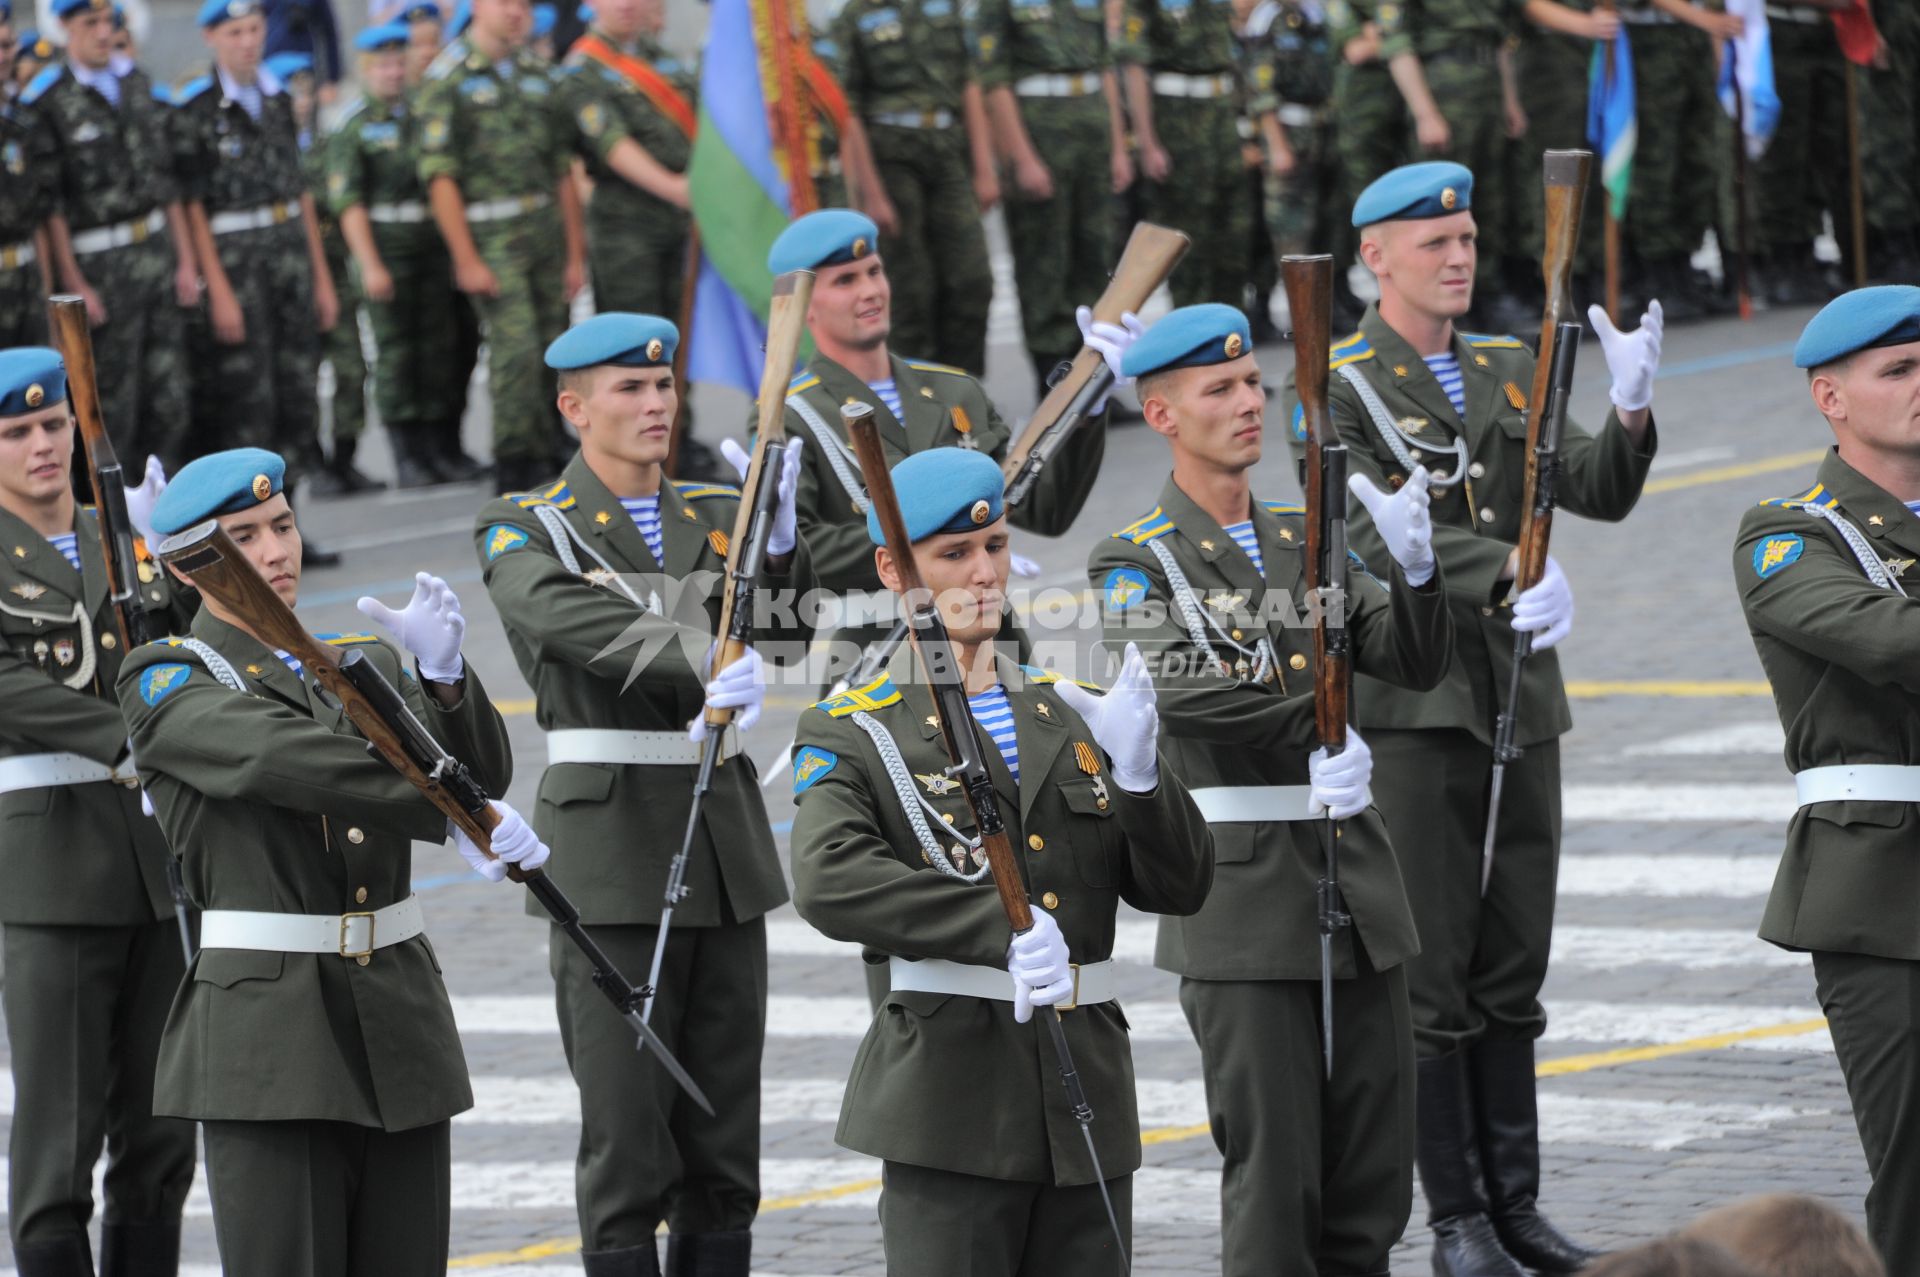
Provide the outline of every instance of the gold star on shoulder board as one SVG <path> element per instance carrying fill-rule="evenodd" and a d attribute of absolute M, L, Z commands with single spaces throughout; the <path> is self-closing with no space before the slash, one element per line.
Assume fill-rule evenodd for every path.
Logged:
<path fill-rule="evenodd" d="M 1283 528 L 1279 529 L 1278 534 L 1283 541 L 1292 542 L 1295 538 L 1295 534 L 1290 528 Z"/>
<path fill-rule="evenodd" d="M 1486 356 L 1477 354 L 1473 357 L 1476 365 L 1482 367 L 1486 367 L 1490 366 L 1490 361 Z"/>
<path fill-rule="evenodd" d="M 24 559 L 28 554 L 24 546 L 14 546 L 13 553 L 16 558 Z"/>
<path fill-rule="evenodd" d="M 1885 521 L 1882 515 L 1875 514 L 1869 517 L 1868 521 L 1871 526 L 1879 527 L 1884 525 Z"/>
<path fill-rule="evenodd" d="M 603 510 L 594 514 L 594 522 L 602 526 L 606 526 L 612 521 L 612 517 L 609 512 Z"/>

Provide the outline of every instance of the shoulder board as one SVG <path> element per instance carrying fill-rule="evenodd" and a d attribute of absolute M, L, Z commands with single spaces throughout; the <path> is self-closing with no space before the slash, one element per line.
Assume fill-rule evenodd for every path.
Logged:
<path fill-rule="evenodd" d="M 1525 349 L 1524 344 L 1517 337 L 1510 335 L 1489 335 L 1462 333 L 1462 337 L 1471 348 Z"/>
<path fill-rule="evenodd" d="M 1174 526 L 1171 520 L 1165 516 L 1161 508 L 1156 506 L 1151 513 L 1111 534 L 1114 539 L 1127 539 L 1137 545 L 1145 544 L 1173 530 Z"/>
<path fill-rule="evenodd" d="M 1053 684 L 1063 681 L 1063 677 L 1056 672 L 1029 665 L 1023 664 L 1019 667 L 1029 682 L 1039 685 Z M 1101 692 L 1106 691 L 1099 684 L 1070 678 L 1065 680 L 1092 691 Z"/>
<path fill-rule="evenodd" d="M 175 91 L 173 99 L 174 104 L 183 106 L 203 95 L 214 85 L 212 76 L 202 75 L 186 82 Z"/>
<path fill-rule="evenodd" d="M 466 60 L 468 49 L 464 39 L 455 39 L 446 46 L 429 64 L 424 74 L 425 79 L 442 79 Z"/>
<path fill-rule="evenodd" d="M 960 368 L 937 363 L 911 360 L 906 360 L 907 365 L 917 371 L 928 372 L 937 372 L 960 377 L 970 378 L 971 374 Z"/>
<path fill-rule="evenodd" d="M 364 95 L 355 98 L 338 120 L 335 126 L 336 130 L 343 128 L 367 112 L 368 100 Z"/>
<path fill-rule="evenodd" d="M 1374 352 L 1362 333 L 1356 332 L 1349 337 L 1331 345 L 1329 353 L 1329 370 L 1334 370 L 1351 363 L 1362 361 L 1373 357 Z"/>
<path fill-rule="evenodd" d="M 312 636 L 329 645 L 339 647 L 375 644 L 380 642 L 377 636 L 363 633 L 320 633 Z"/>
<path fill-rule="evenodd" d="M 794 378 L 790 383 L 788 393 L 789 397 L 819 384 L 820 380 L 818 374 L 804 373 Z"/>
<path fill-rule="evenodd" d="M 174 96 L 172 90 L 164 84 L 155 81 L 150 87 L 150 95 L 155 102 L 169 106 L 174 105 Z"/>
<path fill-rule="evenodd" d="M 683 500 L 699 500 L 717 497 L 739 498 L 741 493 L 739 488 L 724 484 L 695 481 L 685 481 L 675 480 L 671 482 Z"/>
<path fill-rule="evenodd" d="M 571 509 L 575 503 L 575 498 L 563 480 L 537 492 L 503 494 L 504 499 L 511 501 L 523 509 L 529 509 L 550 505 L 562 509 Z"/>
<path fill-rule="evenodd" d="M 1759 502 L 1761 506 L 1785 507 L 1794 508 L 1815 505 L 1832 508 L 1837 505 L 1837 497 L 1827 496 L 1823 484 L 1815 484 L 1811 489 L 1796 496 L 1772 498 Z"/>
<path fill-rule="evenodd" d="M 186 640 L 181 637 L 169 636 L 150 641 L 144 646 L 177 648 L 183 646 Z"/>
<path fill-rule="evenodd" d="M 1306 512 L 1304 505 L 1295 503 L 1261 500 L 1260 504 L 1268 513 L 1283 516 L 1304 516 Z"/>
<path fill-rule="evenodd" d="M 888 675 L 883 675 L 870 684 L 818 702 L 815 707 L 825 711 L 833 718 L 847 717 L 858 711 L 876 709 L 899 702 L 903 697 Z"/>
<path fill-rule="evenodd" d="M 65 62 L 57 62 L 42 68 L 33 78 L 19 96 L 22 104 L 32 104 L 55 84 L 61 77 L 65 70 Z"/>

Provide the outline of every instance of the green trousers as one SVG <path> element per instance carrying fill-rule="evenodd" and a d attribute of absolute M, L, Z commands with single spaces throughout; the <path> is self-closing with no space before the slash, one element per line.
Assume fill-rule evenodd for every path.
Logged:
<path fill-rule="evenodd" d="M 564 294 L 564 242 L 558 211 L 550 208 L 473 226 L 476 247 L 498 282 L 498 296 L 473 298 L 486 344 L 495 459 L 547 462 L 556 456 L 560 439 L 555 375 L 544 363 L 544 349 L 568 327 L 568 309 Z"/>
<path fill-rule="evenodd" d="M 1920 1197 L 1920 963 L 1851 953 L 1814 952 L 1812 956 L 1818 1000 L 1827 1017 L 1873 1183 L 1865 1201 L 1869 1236 L 1892 1274 L 1920 1272 L 1920 1218 L 1913 1206 Z"/>
<path fill-rule="evenodd" d="M 1415 1118 L 1414 1045 L 1404 968 L 1375 972 L 1356 938 L 1361 974 L 1334 986 L 1334 1075 L 1328 1081 L 1324 1068 L 1320 987 L 1317 981 L 1181 981 L 1180 1002 L 1202 1052 L 1209 1122 L 1222 1157 L 1222 1277 L 1269 1277 L 1273 1274 L 1384 1274 L 1390 1249 L 1404 1233 L 1411 1211 Z"/>
<path fill-rule="evenodd" d="M 1481 864 L 1491 770 L 1491 748 L 1464 730 L 1372 728 L 1365 733 L 1374 755 L 1374 797 L 1396 850 L 1423 951 L 1406 965 L 1418 1054 L 1425 1059 L 1470 1047 L 1480 1040 L 1535 1040 L 1544 1032 L 1546 1017 L 1538 997 L 1547 969 L 1555 899 L 1561 820 L 1558 740 L 1533 744 L 1507 769 L 1489 890 L 1480 895 Z"/>
<path fill-rule="evenodd" d="M 1092 305 L 1106 286 L 1117 257 L 1109 214 L 1111 183 L 1109 124 L 1105 96 L 1096 92 L 1077 99 L 1024 100 L 1019 106 L 1027 132 L 1052 177 L 1053 195 L 1040 201 L 1021 194 L 1008 174 L 1003 178 L 1004 208 L 1025 338 L 1037 374 L 1043 375 L 1059 360 L 1072 358 L 1082 343 L 1074 312 L 1078 305 Z"/>
<path fill-rule="evenodd" d="M 223 442 L 196 447 L 190 437 L 191 418 L 189 389 L 197 375 L 189 349 L 190 312 L 179 307 L 173 285 L 175 258 L 168 238 L 164 235 L 79 258 L 80 269 L 107 309 L 108 321 L 92 331 L 102 413 L 117 454 L 132 474 L 148 454 L 159 455 L 172 471 L 199 452 L 235 445 Z M 280 301 L 289 308 L 297 303 L 291 296 Z M 241 294 L 243 310 L 249 298 Z"/>
<path fill-rule="evenodd" d="M 596 311 L 653 314 L 679 324 L 687 262 L 689 224 L 685 214 L 672 215 L 661 207 L 634 209 L 639 198 L 603 188 L 596 190 L 586 209 L 589 267 Z"/>
<path fill-rule="evenodd" d="M 252 445 L 280 453 L 288 462 L 287 487 L 295 487 L 298 468 L 320 460 L 316 375 L 322 347 L 313 309 L 313 273 L 304 230 L 297 221 L 223 236 L 216 239 L 221 261 L 242 313 L 245 329 L 242 342 L 230 345 L 216 339 L 209 318 L 196 330 L 193 373 L 195 453 Z"/>
<path fill-rule="evenodd" d="M 1822 213 L 1830 214 L 1844 251 L 1851 253 L 1851 195 L 1847 145 L 1845 64 L 1830 20 L 1813 25 L 1779 19 L 1769 24 L 1776 88 L 1782 105 L 1778 125 L 1764 155 L 1752 165 L 1750 184 L 1758 214 L 1753 230 L 1755 249 L 1796 259 L 1810 256 L 1812 244 L 1822 230 Z"/>
<path fill-rule="evenodd" d="M 46 302 L 39 262 L 9 269 L 0 269 L 0 349 L 47 344 Z"/>
<path fill-rule="evenodd" d="M 768 999 L 765 919 L 708 928 L 676 927 L 671 932 L 650 1023 L 713 1101 L 717 1116 L 700 1112 L 649 1054 L 636 1050 L 634 1032 L 591 983 L 591 967 L 556 926 L 550 950 L 563 1048 L 581 1094 L 582 1130 L 576 1163 L 577 1207 L 585 1252 L 618 1250 L 650 1245 L 661 1222 L 682 1235 L 750 1229 L 759 1207 L 760 1071 Z M 619 968 L 637 982 L 648 972 L 659 929 L 649 925 L 593 927 L 592 934 Z"/>
<path fill-rule="evenodd" d="M 1450 141 L 1443 157 L 1468 167 L 1475 175 L 1472 196 L 1475 225 L 1505 236 L 1510 230 L 1512 195 L 1508 181 L 1507 144 L 1499 73 L 1492 45 L 1472 44 L 1422 56 L 1428 86 L 1450 130 Z M 1509 238 L 1495 243 L 1490 234 L 1479 248 L 1485 269 L 1479 278 L 1490 283 L 1501 256 L 1519 251 Z"/>
<path fill-rule="evenodd" d="M 459 313 L 470 310 L 465 299 L 453 290 L 450 259 L 438 236 L 414 226 L 375 227 L 375 242 L 393 282 L 393 296 L 385 303 L 365 303 L 376 346 L 374 389 L 381 420 L 391 434 L 409 435 L 457 416 L 463 386 L 454 386 Z"/>
<path fill-rule="evenodd" d="M 10 1130 L 7 1214 L 14 1243 L 36 1243 L 85 1234 L 94 1211 L 93 1170 L 104 1146 L 107 1157 L 102 1215 L 108 1223 L 177 1223 L 195 1171 L 194 1124 L 152 1115 L 153 1078 L 160 1034 L 184 969 L 176 925 L 172 919 L 133 927 L 5 925 L 4 983 L 1 988 L 14 1089 L 14 1106 Z"/>
<path fill-rule="evenodd" d="M 204 1122 L 208 1177 L 217 1241 L 224 1272 L 279 1277 L 444 1277 L 450 1247 L 450 1124 L 446 1121 L 398 1133 L 331 1121 Z"/>
<path fill-rule="evenodd" d="M 985 234 L 972 184 L 967 134 L 959 124 L 945 130 L 909 128 L 874 123 L 869 125 L 871 146 L 881 179 L 899 220 L 898 233 L 882 238 L 881 248 L 892 289 L 890 347 L 904 357 L 933 360 L 984 376 L 987 326 L 993 287 Z"/>
<path fill-rule="evenodd" d="M 361 341 L 359 314 L 362 299 L 357 282 L 350 270 L 343 246 L 337 260 L 329 250 L 329 271 L 338 302 L 338 317 L 333 328 L 321 336 L 321 358 L 332 366 L 335 381 L 331 404 L 331 437 L 337 449 L 342 442 L 355 442 L 364 432 L 367 419 L 366 409 L 369 372 Z"/>
<path fill-rule="evenodd" d="M 1155 131 L 1173 164 L 1164 183 L 1142 182 L 1146 189 L 1145 219 L 1186 232 L 1193 240 L 1189 251 L 1168 282 L 1176 306 L 1213 302 L 1243 307 L 1255 210 L 1237 131 L 1237 114 L 1231 98 L 1196 99 L 1155 96 L 1153 103 Z"/>
<path fill-rule="evenodd" d="M 903 1277 L 1109 1277 L 1118 1270 L 1111 1229 L 1097 1184 L 1063 1188 L 1048 1184 L 992 1179 L 890 1161 L 883 1163 L 883 1188 L 879 1210 L 888 1273 Z M 1132 1176 L 1106 1181 L 1123 1235 L 1131 1241 Z"/>
<path fill-rule="evenodd" d="M 1693 27 L 1677 24 L 1628 24 L 1627 29 L 1635 72 L 1638 133 L 1624 239 L 1643 261 L 1693 253 L 1713 218 L 1719 173 L 1732 164 L 1729 146 L 1723 146 L 1719 120 L 1724 114 L 1715 95 L 1715 63 L 1709 36 Z"/>

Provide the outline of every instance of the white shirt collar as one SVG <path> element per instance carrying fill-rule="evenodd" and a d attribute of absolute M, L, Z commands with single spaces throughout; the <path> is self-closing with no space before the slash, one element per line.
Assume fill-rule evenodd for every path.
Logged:
<path fill-rule="evenodd" d="M 114 53 L 107 67 L 97 69 L 84 66 L 69 59 L 69 67 L 75 78 L 84 85 L 98 89 L 102 82 L 110 79 L 116 81 L 123 78 L 134 69 L 134 61 L 123 53 Z"/>
<path fill-rule="evenodd" d="M 282 92 L 282 84 L 273 73 L 263 65 L 257 70 L 255 84 L 263 99 Z M 240 99 L 242 87 L 230 77 L 225 68 L 216 65 L 215 71 L 224 99 L 235 101 Z"/>

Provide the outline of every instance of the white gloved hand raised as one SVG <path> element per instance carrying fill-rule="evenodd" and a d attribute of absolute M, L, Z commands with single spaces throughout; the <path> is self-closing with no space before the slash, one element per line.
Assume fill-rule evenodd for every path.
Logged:
<path fill-rule="evenodd" d="M 1574 617 L 1574 599 L 1570 584 L 1556 560 L 1548 556 L 1541 580 L 1534 586 L 1520 593 L 1514 602 L 1511 625 L 1514 630 L 1533 634 L 1532 647 L 1536 652 L 1550 649 L 1566 638 L 1571 630 Z"/>
<path fill-rule="evenodd" d="M 1056 695 L 1085 720 L 1095 741 L 1108 754 L 1115 782 L 1123 789 L 1136 794 L 1151 792 L 1157 784 L 1157 696 L 1145 663 L 1136 643 L 1127 644 L 1119 674 L 1104 695 L 1097 695 L 1066 679 L 1052 685 Z"/>
<path fill-rule="evenodd" d="M 707 708 L 735 710 L 733 722 L 741 733 L 750 729 L 760 716 L 766 694 L 762 676 L 763 670 L 761 656 L 749 645 L 742 656 L 707 682 L 705 689 Z M 689 724 L 689 740 L 703 742 L 708 734 L 704 711 Z M 709 649 L 707 665 L 710 669 L 718 644 Z"/>
<path fill-rule="evenodd" d="M 549 857 L 549 850 L 517 812 L 504 802 L 490 801 L 491 806 L 500 820 L 490 835 L 491 858 L 476 845 L 459 826 L 454 826 L 456 850 L 477 873 L 494 883 L 506 878 L 509 864 L 530 870 L 540 868 Z"/>
<path fill-rule="evenodd" d="M 1010 550 L 1010 567 L 1011 575 L 1018 578 L 1029 579 L 1038 577 L 1041 572 L 1041 564 L 1018 553 Z"/>
<path fill-rule="evenodd" d="M 792 552 L 797 544 L 797 515 L 796 502 L 802 452 L 806 441 L 798 437 L 787 437 L 780 472 L 775 478 L 778 486 L 778 499 L 768 539 L 767 552 L 770 556 L 781 556 Z M 751 463 L 751 454 L 730 438 L 723 438 L 720 448 L 724 457 L 737 473 L 740 483 L 744 485 Z"/>
<path fill-rule="evenodd" d="M 151 520 L 153 508 L 169 482 L 163 465 L 157 457 L 149 455 L 141 482 L 136 486 L 125 488 L 127 509 L 134 532 L 152 548 L 155 541 Z"/>
<path fill-rule="evenodd" d="M 1345 749 L 1338 755 L 1329 757 L 1324 748 L 1313 750 L 1308 759 L 1311 790 L 1309 809 L 1313 815 L 1327 814 L 1337 820 L 1344 820 L 1363 812 L 1369 806 L 1368 791 L 1372 767 L 1371 751 L 1357 729 L 1349 726 Z"/>
<path fill-rule="evenodd" d="M 1133 379 L 1122 373 L 1122 359 L 1125 352 L 1144 332 L 1144 325 L 1135 313 L 1123 311 L 1119 325 L 1093 320 L 1091 307 L 1082 305 L 1075 310 L 1076 320 L 1085 346 L 1101 354 L 1113 378 L 1113 389 L 1132 384 Z M 1096 415 L 1105 410 L 1108 395 L 1102 395 L 1099 401 L 1090 407 L 1090 414 Z"/>
<path fill-rule="evenodd" d="M 1419 588 L 1431 580 L 1435 569 L 1430 511 L 1430 475 L 1424 465 L 1419 465 L 1398 491 L 1390 494 L 1382 491 L 1366 476 L 1357 474 L 1349 477 L 1349 490 L 1367 509 L 1392 558 L 1400 565 L 1409 585 Z"/>
<path fill-rule="evenodd" d="M 1014 1014 L 1017 1023 L 1029 1022 L 1033 1006 L 1053 1006 L 1072 997 L 1073 983 L 1068 946 L 1054 918 L 1049 913 L 1034 911 L 1032 928 L 1014 936 L 1008 951 L 1008 970 L 1014 982 Z"/>
<path fill-rule="evenodd" d="M 414 594 L 402 611 L 396 612 L 369 595 L 357 600 L 357 611 L 391 632 L 398 644 L 416 658 L 422 678 L 439 683 L 457 683 L 465 673 L 461 649 L 466 625 L 457 596 L 442 578 L 423 572 L 416 574 Z"/>
<path fill-rule="evenodd" d="M 1658 299 L 1649 302 L 1636 330 L 1624 334 L 1615 328 L 1602 307 L 1591 304 L 1587 318 L 1599 337 L 1612 380 L 1610 399 L 1618 409 L 1630 411 L 1650 408 L 1653 392 L 1653 383 L 1661 358 L 1664 327 L 1663 310 Z"/>

